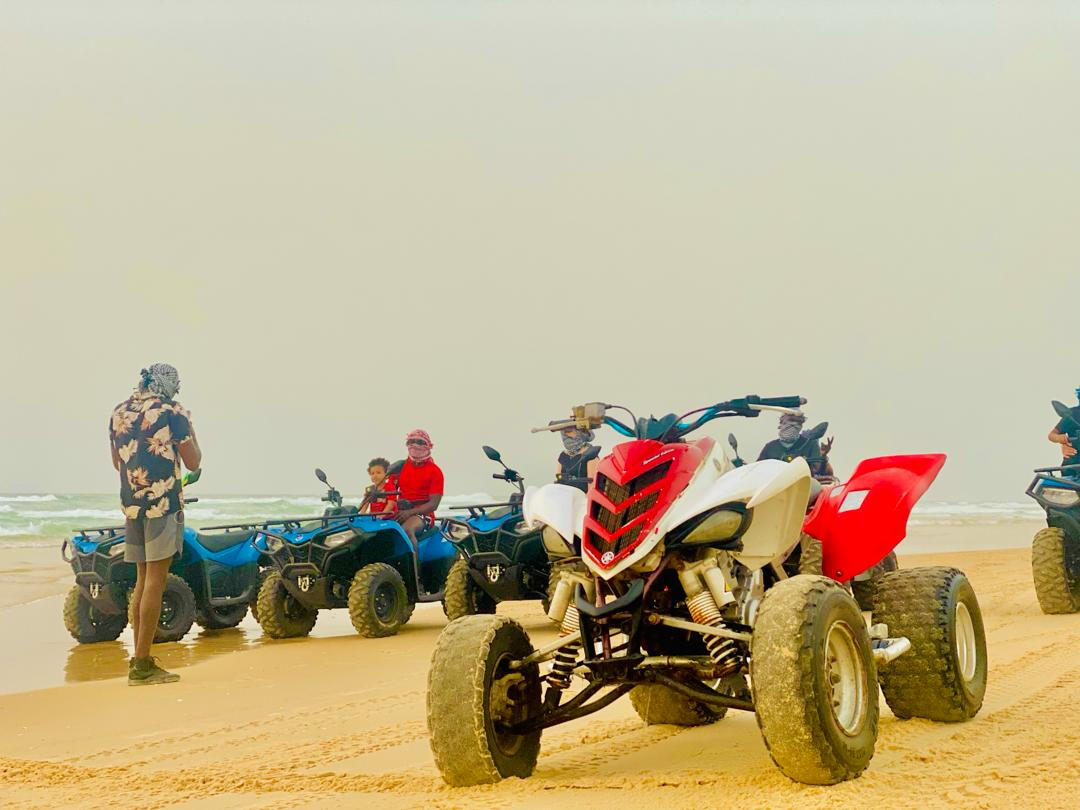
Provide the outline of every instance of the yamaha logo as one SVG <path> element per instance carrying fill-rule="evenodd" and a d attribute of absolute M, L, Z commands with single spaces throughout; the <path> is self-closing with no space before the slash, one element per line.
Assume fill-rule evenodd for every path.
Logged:
<path fill-rule="evenodd" d="M 611 564 L 614 559 L 614 552 L 608 551 L 602 555 L 601 559 L 601 563 L 606 566 Z"/>

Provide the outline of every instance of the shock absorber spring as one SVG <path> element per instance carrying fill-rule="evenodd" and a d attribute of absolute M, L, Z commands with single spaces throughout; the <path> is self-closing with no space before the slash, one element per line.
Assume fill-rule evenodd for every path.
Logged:
<path fill-rule="evenodd" d="M 708 589 L 704 589 L 686 602 L 694 622 L 710 626 L 723 626 L 722 616 L 714 598 Z M 709 635 L 705 637 L 705 646 L 710 656 L 719 667 L 731 668 L 735 661 L 737 650 L 732 640 L 718 636 Z"/>
<path fill-rule="evenodd" d="M 551 685 L 560 689 L 565 689 L 569 688 L 571 676 L 577 662 L 578 652 L 582 646 L 580 640 L 560 648 L 555 654 L 553 665 L 548 680 Z M 560 635 L 567 636 L 577 631 L 579 626 L 579 619 L 577 607 L 571 604 L 566 610 L 560 630 Z"/>

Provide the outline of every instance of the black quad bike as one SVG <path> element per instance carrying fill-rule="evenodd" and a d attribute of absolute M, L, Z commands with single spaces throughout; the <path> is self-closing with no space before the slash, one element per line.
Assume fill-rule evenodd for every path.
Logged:
<path fill-rule="evenodd" d="M 448 619 L 453 620 L 468 615 L 495 612 L 497 603 L 507 601 L 541 600 L 544 611 L 548 610 L 552 579 L 552 567 L 543 544 L 541 527 L 529 528 L 524 523 L 522 509 L 524 478 L 516 471 L 506 466 L 497 450 L 483 445 L 485 455 L 502 466 L 503 471 L 492 475 L 494 479 L 506 481 L 517 488 L 507 502 L 452 507 L 470 512 L 468 520 L 445 520 L 445 530 L 461 555 L 451 568 L 447 578 L 445 608 Z"/>
<path fill-rule="evenodd" d="M 402 528 L 389 513 L 363 514 L 358 511 L 377 493 L 373 490 L 358 507 L 343 505 L 340 493 L 328 482 L 324 471 L 317 469 L 315 474 L 330 490 L 323 500 L 331 503 L 321 518 L 293 518 L 274 521 L 275 531 L 267 524 L 260 533 L 274 568 L 263 581 L 258 598 L 256 616 L 265 634 L 273 639 L 306 636 L 315 625 L 319 610 L 346 608 L 356 631 L 366 638 L 392 636 L 410 619 L 417 602 L 442 602 L 445 579 L 457 555 L 456 547 L 448 541 L 438 525 L 419 535 L 417 551 Z M 397 462 L 389 472 L 395 473 L 403 462 Z"/>
<path fill-rule="evenodd" d="M 1038 468 L 1026 494 L 1036 500 L 1046 513 L 1047 527 L 1037 532 L 1033 539 L 1031 560 L 1034 585 L 1041 610 L 1047 614 L 1065 614 L 1080 611 L 1080 463 L 1053 467 Z M 1055 400 L 1052 405 L 1062 421 L 1062 428 L 1074 448 L 1080 448 L 1080 408 L 1071 408 Z"/>

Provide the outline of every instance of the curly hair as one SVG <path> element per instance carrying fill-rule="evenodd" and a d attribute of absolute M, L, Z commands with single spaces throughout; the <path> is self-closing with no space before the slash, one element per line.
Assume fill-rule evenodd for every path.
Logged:
<path fill-rule="evenodd" d="M 388 470 L 390 465 L 389 461 L 385 458 L 381 457 L 375 457 L 368 463 L 367 469 L 369 470 L 373 467 L 378 466 L 382 467 L 384 471 Z"/>

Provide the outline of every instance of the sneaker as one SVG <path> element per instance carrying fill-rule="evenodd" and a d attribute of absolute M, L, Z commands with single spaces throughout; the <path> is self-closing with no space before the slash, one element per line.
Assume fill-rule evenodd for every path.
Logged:
<path fill-rule="evenodd" d="M 156 658 L 150 657 L 143 659 L 132 659 L 129 671 L 128 685 L 149 685 L 175 682 L 181 679 L 179 675 L 165 670 L 158 666 Z"/>

